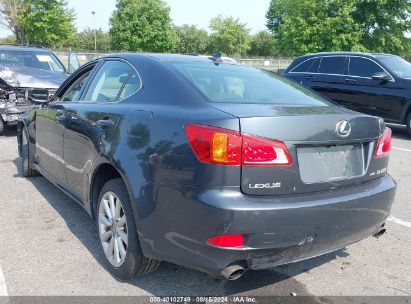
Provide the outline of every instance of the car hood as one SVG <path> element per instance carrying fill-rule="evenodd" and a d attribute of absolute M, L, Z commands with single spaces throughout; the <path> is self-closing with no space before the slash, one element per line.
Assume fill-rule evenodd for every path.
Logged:
<path fill-rule="evenodd" d="M 26 67 L 16 67 L 4 66 L 0 65 L 0 78 L 8 84 L 13 87 L 30 88 L 35 88 L 44 89 L 42 88 L 56 89 L 68 78 L 68 74 L 64 72 L 60 72 L 50 71 Z"/>

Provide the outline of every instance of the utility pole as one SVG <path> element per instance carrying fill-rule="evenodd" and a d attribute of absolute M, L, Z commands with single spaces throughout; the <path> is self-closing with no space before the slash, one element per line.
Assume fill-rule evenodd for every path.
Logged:
<path fill-rule="evenodd" d="M 92 11 L 92 13 L 94 21 L 94 43 L 95 53 L 97 53 L 97 36 L 96 21 L 96 12 L 94 11 Z"/>
<path fill-rule="evenodd" d="M 14 21 L 13 24 L 16 37 L 18 45 L 19 44 L 23 44 L 23 39 L 21 36 L 21 31 L 20 27 L 18 23 L 19 23 L 18 21 Z M 13 13 L 11 14 L 13 19 L 16 20 L 18 20 L 17 15 L 18 17 L 18 12 L 16 0 L 13 0 L 14 8 Z"/>

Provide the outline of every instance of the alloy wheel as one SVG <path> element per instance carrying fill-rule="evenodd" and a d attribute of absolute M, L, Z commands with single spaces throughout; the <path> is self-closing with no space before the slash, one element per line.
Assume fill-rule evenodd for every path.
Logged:
<path fill-rule="evenodd" d="M 105 254 L 108 260 L 114 267 L 118 267 L 122 266 L 126 258 L 128 243 L 128 233 L 126 217 L 121 201 L 115 193 L 108 191 L 102 197 L 99 207 L 99 231 L 101 243 Z"/>

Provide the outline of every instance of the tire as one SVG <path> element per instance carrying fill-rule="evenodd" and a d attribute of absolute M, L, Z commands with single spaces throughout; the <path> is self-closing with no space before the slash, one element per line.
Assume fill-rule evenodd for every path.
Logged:
<path fill-rule="evenodd" d="M 407 117 L 406 120 L 406 125 L 407 131 L 409 136 L 411 137 L 411 112 L 410 112 Z"/>
<path fill-rule="evenodd" d="M 0 117 L 0 136 L 4 135 L 5 130 L 6 126 L 6 125 L 3 120 L 1 116 Z"/>
<path fill-rule="evenodd" d="M 21 133 L 21 170 L 23 177 L 32 177 L 39 176 L 39 173 L 35 170 L 30 167 L 30 161 L 29 157 L 30 157 L 29 151 L 29 147 L 28 143 L 26 130 L 23 128 Z"/>
<path fill-rule="evenodd" d="M 115 276 L 125 280 L 136 276 L 140 276 L 157 270 L 161 261 L 147 258 L 143 255 L 140 244 L 129 197 L 127 189 L 122 179 L 114 179 L 107 182 L 103 187 L 100 193 L 96 210 L 96 222 L 101 248 L 105 257 L 110 270 Z M 113 221 L 108 218 L 114 214 L 115 220 Z M 117 210 L 117 208 L 120 201 L 119 212 L 110 210 Z M 127 238 L 127 242 L 123 241 Z"/>

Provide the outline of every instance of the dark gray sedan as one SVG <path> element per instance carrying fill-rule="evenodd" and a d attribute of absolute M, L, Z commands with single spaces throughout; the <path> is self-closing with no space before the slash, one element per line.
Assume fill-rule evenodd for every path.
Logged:
<path fill-rule="evenodd" d="M 24 176 L 31 176 L 40 173 L 82 205 L 96 222 L 102 250 L 113 273 L 124 279 L 156 270 L 161 259 L 230 279 L 237 279 L 248 269 L 261 269 L 301 260 L 334 251 L 375 234 L 381 235 L 396 193 L 396 184 L 387 173 L 392 131 L 385 127 L 383 120 L 339 107 L 289 80 L 264 71 L 232 63 L 225 63 L 219 57 L 203 58 L 192 56 L 145 54 L 117 54 L 93 61 L 77 70 L 59 89 L 47 107 L 36 109 L 25 116 L 19 127 L 18 141 Z"/>

